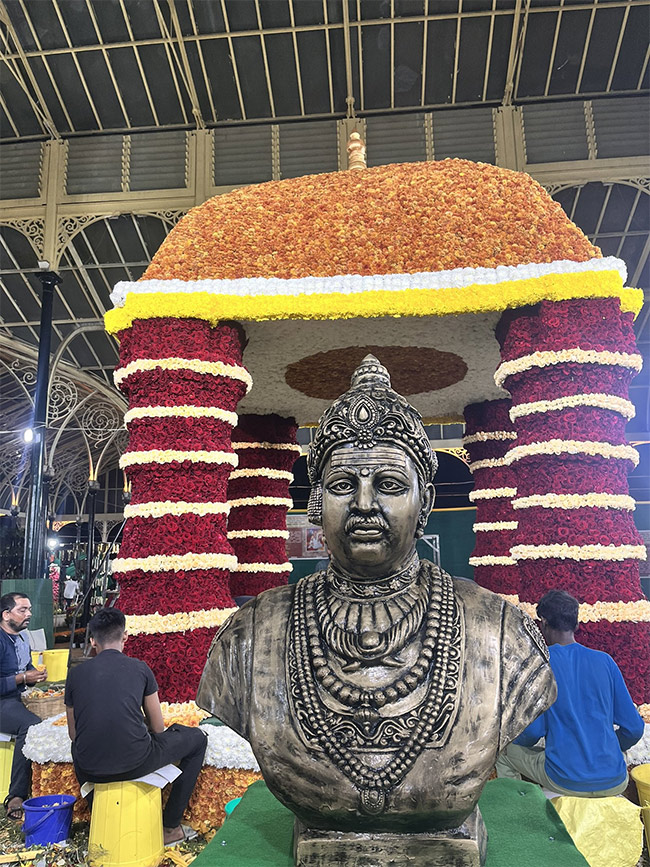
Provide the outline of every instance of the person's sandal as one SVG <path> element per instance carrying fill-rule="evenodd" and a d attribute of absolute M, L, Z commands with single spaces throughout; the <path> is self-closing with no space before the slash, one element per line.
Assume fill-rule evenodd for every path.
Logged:
<path fill-rule="evenodd" d="M 17 796 L 7 796 L 4 801 L 3 804 L 7 817 L 8 818 L 14 821 L 22 822 L 24 818 L 24 811 L 22 807 L 22 800 Z M 11 808 L 9 807 L 9 803 L 16 800 L 20 800 L 20 806 Z"/>
<path fill-rule="evenodd" d="M 182 824 L 181 828 L 183 832 L 183 836 L 176 840 L 164 844 L 165 848 L 173 848 L 185 842 L 196 839 L 198 836 L 198 832 L 189 826 Z"/>

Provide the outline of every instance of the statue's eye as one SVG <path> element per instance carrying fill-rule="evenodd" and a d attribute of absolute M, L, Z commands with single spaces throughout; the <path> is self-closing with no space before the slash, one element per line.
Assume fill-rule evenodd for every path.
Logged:
<path fill-rule="evenodd" d="M 404 492 L 406 489 L 405 485 L 401 482 L 392 478 L 387 477 L 379 480 L 377 487 L 378 491 L 385 493 L 396 494 Z"/>
<path fill-rule="evenodd" d="M 354 481 L 350 479 L 339 479 L 327 484 L 327 489 L 334 494 L 347 494 L 352 492 L 355 490 L 356 486 Z"/>

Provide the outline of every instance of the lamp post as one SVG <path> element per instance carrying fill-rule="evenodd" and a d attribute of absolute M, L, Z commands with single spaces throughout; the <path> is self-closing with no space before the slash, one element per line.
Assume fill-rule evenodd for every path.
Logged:
<path fill-rule="evenodd" d="M 86 626 L 90 618 L 91 594 L 89 591 L 92 579 L 92 568 L 95 521 L 96 499 L 97 494 L 100 488 L 99 482 L 94 479 L 89 479 L 88 484 L 87 503 L 88 525 L 88 537 L 84 580 L 83 584 L 84 596 L 84 602 L 82 620 L 82 626 Z"/>
<path fill-rule="evenodd" d="M 30 480 L 30 495 L 25 530 L 25 542 L 23 564 L 23 579 L 44 578 L 45 530 L 43 489 L 45 457 L 45 429 L 47 405 L 54 287 L 61 283 L 61 278 L 53 271 L 41 271 L 37 275 L 42 285 L 42 299 L 36 385 L 34 401 L 33 434 L 31 449 Z"/>

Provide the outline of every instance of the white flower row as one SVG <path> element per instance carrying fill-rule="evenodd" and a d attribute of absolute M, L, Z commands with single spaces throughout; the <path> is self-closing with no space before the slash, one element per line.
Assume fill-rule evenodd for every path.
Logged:
<path fill-rule="evenodd" d="M 236 566 L 231 571 L 250 573 L 268 572 L 269 573 L 289 573 L 293 571 L 292 563 L 288 562 L 278 564 L 261 562 L 238 562 Z"/>
<path fill-rule="evenodd" d="M 231 442 L 232 448 L 236 450 L 249 449 L 278 450 L 285 450 L 301 453 L 301 448 L 298 444 L 288 443 L 256 442 L 244 442 Z"/>
<path fill-rule="evenodd" d="M 254 506 L 283 506 L 287 508 L 291 508 L 293 504 L 293 500 L 289 498 L 266 496 L 259 496 L 257 497 L 247 497 L 230 500 L 229 503 L 232 508 Z"/>
<path fill-rule="evenodd" d="M 511 498 L 516 496 L 517 492 L 517 488 L 513 487 L 502 487 L 500 488 L 493 488 L 475 489 L 469 493 L 469 498 L 470 502 L 474 502 L 478 500 L 485 500 L 503 498 Z"/>
<path fill-rule="evenodd" d="M 168 501 L 154 501 L 138 504 L 129 504 L 124 507 L 124 518 L 145 517 L 157 518 L 169 515 L 179 516 L 189 514 L 204 516 L 210 514 L 222 514 L 226 516 L 231 512 L 229 503 L 213 502 L 204 502 Z"/>
<path fill-rule="evenodd" d="M 509 465 L 527 456 L 543 454 L 550 455 L 572 454 L 576 455 L 581 454 L 609 459 L 629 460 L 635 467 L 639 461 L 638 452 L 633 447 L 626 445 L 614 445 L 604 442 L 552 439 L 547 441 L 532 443 L 526 445 L 516 446 L 509 451 L 503 459 L 505 465 Z"/>
<path fill-rule="evenodd" d="M 273 529 L 252 529 L 250 530 L 229 530 L 227 533 L 227 539 L 260 538 L 276 538 L 289 539 L 289 530 Z"/>
<path fill-rule="evenodd" d="M 511 502 L 514 510 L 538 507 L 547 508 L 576 509 L 590 507 L 633 511 L 635 507 L 635 501 L 631 496 L 594 492 L 580 494 L 558 494 L 554 493 L 540 494 L 516 498 Z"/>
<path fill-rule="evenodd" d="M 635 408 L 633 402 L 617 396 L 601 393 L 585 393 L 557 398 L 553 400 L 541 400 L 517 405 L 510 408 L 510 417 L 513 422 L 520 417 L 537 413 L 543 413 L 581 406 L 587 406 L 610 410 L 617 412 L 628 420 L 635 416 Z"/>
<path fill-rule="evenodd" d="M 237 559 L 234 555 L 219 553 L 188 553 L 186 554 L 161 554 L 144 557 L 116 558 L 113 562 L 113 572 L 120 573 L 138 570 L 146 572 L 164 572 L 198 570 L 219 569 L 233 571 L 237 565 Z"/>
<path fill-rule="evenodd" d="M 535 367 L 542 368 L 563 363 L 593 364 L 625 367 L 639 372 L 642 367 L 642 355 L 617 352 L 589 350 L 584 350 L 577 347 L 573 348 L 555 351 L 540 351 L 502 363 L 497 369 L 494 375 L 495 384 L 500 387 L 509 376 L 526 371 Z"/>
<path fill-rule="evenodd" d="M 355 294 L 376 291 L 403 291 L 409 289 L 425 289 L 464 288 L 474 285 L 489 285 L 541 277 L 554 274 L 618 271 L 623 284 L 627 278 L 626 265 L 614 256 L 580 262 L 561 260 L 550 263 L 538 263 L 492 268 L 459 268 L 445 271 L 373 275 L 342 275 L 330 277 L 276 278 L 262 278 L 213 279 L 186 281 L 175 279 L 165 280 L 157 279 L 132 282 L 122 281 L 117 283 L 110 296 L 114 307 L 123 307 L 129 294 L 182 293 L 205 292 L 216 295 L 247 296 L 294 296 L 329 293 Z"/>
<path fill-rule="evenodd" d="M 201 628 L 209 628 L 221 626 L 236 609 L 213 609 L 209 610 L 200 610 L 162 615 L 157 612 L 147 615 L 126 615 L 126 630 L 129 635 L 147 634 L 152 635 L 185 632 Z"/>
<path fill-rule="evenodd" d="M 497 522 L 475 522 L 473 526 L 474 531 L 480 532 L 481 531 L 490 531 L 513 530 L 518 528 L 518 521 L 499 521 Z"/>
<path fill-rule="evenodd" d="M 259 771 L 259 766 L 247 741 L 227 726 L 204 725 L 201 729 L 207 734 L 208 742 L 203 765 L 219 768 L 240 769 Z M 53 717 L 31 727 L 28 731 L 23 751 L 29 760 L 42 764 L 50 762 L 65 763 L 72 763 L 71 745 L 66 725 L 54 725 L 54 721 L 63 719 L 64 714 Z"/>
<path fill-rule="evenodd" d="M 120 456 L 119 466 L 123 469 L 129 466 L 154 463 L 159 464 L 165 463 L 189 461 L 194 463 L 227 464 L 236 467 L 238 463 L 238 456 L 234 453 L 217 450 L 196 450 L 153 449 L 128 452 Z"/>
<path fill-rule="evenodd" d="M 186 405 L 134 407 L 125 413 L 125 424 L 129 424 L 133 419 L 178 417 L 185 418 L 214 418 L 223 421 L 233 427 L 237 424 L 238 418 L 237 414 L 214 406 L 197 406 L 184 404 Z"/>
<path fill-rule="evenodd" d="M 578 623 L 598 622 L 604 620 L 612 623 L 629 622 L 637 623 L 650 621 L 650 602 L 644 599 L 634 601 L 624 602 L 598 601 L 594 604 L 580 603 L 578 617 Z M 521 601 L 517 594 L 513 595 L 499 594 L 502 598 L 518 607 L 534 619 L 537 617 L 537 607 L 536 603 Z"/>
<path fill-rule="evenodd" d="M 186 370 L 202 374 L 231 378 L 245 383 L 247 394 L 252 386 L 252 378 L 244 366 L 228 364 L 220 361 L 211 361 L 193 358 L 184 358 L 173 356 L 168 358 L 150 359 L 137 359 L 130 362 L 122 368 L 117 368 L 114 372 L 113 378 L 116 386 L 134 373 L 156 370 L 173 370 L 177 371 Z"/>
<path fill-rule="evenodd" d="M 469 470 L 473 473 L 477 470 L 488 468 L 494 468 L 506 466 L 506 456 L 498 458 L 488 458 L 469 463 Z"/>
<path fill-rule="evenodd" d="M 588 560 L 619 561 L 629 559 L 646 560 L 646 549 L 644 545 L 603 545 L 599 544 L 577 545 L 563 544 L 535 545 L 516 545 L 511 548 L 511 556 L 517 560 L 556 559 L 566 559 L 580 561 Z"/>
<path fill-rule="evenodd" d="M 262 467 L 263 468 L 244 468 L 235 470 L 231 472 L 229 479 L 261 477 L 277 480 L 293 481 L 294 476 L 292 472 L 278 469 Z"/>
<path fill-rule="evenodd" d="M 516 561 L 512 557 L 508 556 L 485 555 L 478 557 L 469 557 L 469 564 L 473 566 L 483 566 L 512 565 L 516 565 Z"/>
<path fill-rule="evenodd" d="M 466 446 L 474 442 L 499 441 L 515 440 L 517 438 L 517 434 L 513 431 L 487 431 L 483 432 L 478 432 L 474 434 L 463 437 L 463 445 Z"/>

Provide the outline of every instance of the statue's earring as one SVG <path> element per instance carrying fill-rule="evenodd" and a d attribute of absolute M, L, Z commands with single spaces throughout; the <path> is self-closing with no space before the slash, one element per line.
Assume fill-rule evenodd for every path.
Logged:
<path fill-rule="evenodd" d="M 323 499 L 322 484 L 318 482 L 311 486 L 310 494 L 307 506 L 307 519 L 313 524 L 319 526 L 322 524 L 322 505 Z"/>
<path fill-rule="evenodd" d="M 428 518 L 427 514 L 421 513 L 418 518 L 416 533 L 415 534 L 416 538 L 421 538 L 424 534 L 424 532 Z"/>

